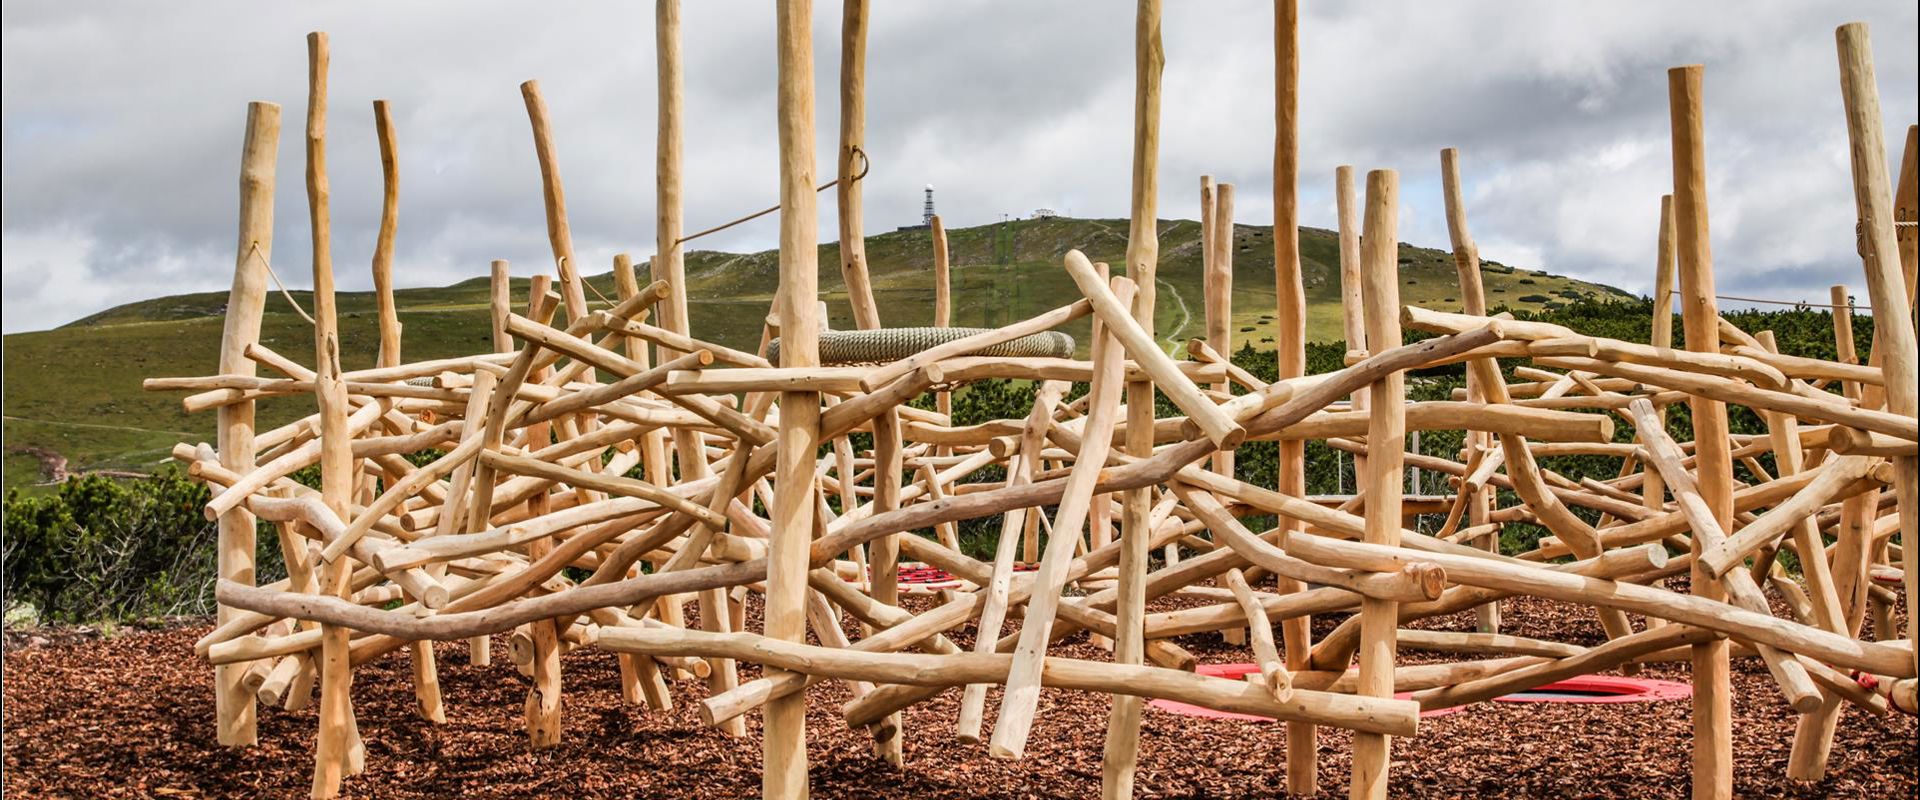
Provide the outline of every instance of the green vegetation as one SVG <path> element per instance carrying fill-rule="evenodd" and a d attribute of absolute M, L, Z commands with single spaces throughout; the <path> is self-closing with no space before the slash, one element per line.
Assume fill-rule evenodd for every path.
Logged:
<path fill-rule="evenodd" d="M 54 492 L 29 497 L 10 489 L 5 500 L 4 587 L 9 621 L 26 609 L 40 622 L 83 622 L 211 612 L 217 526 L 205 519 L 200 510 L 208 500 L 208 488 L 170 470 L 150 478 L 127 481 L 88 475 L 65 482 Z M 260 573 L 268 582 L 285 576 L 272 530 L 263 525 L 258 551 L 268 562 Z"/>
<path fill-rule="evenodd" d="M 110 469 L 153 471 L 176 442 L 212 438 L 213 414 L 186 415 L 178 393 L 146 393 L 138 388 L 143 377 L 214 374 L 226 294 L 220 292 L 170 296 L 118 306 L 53 330 L 5 336 L 5 486 L 38 491 L 39 462 L 20 448 L 39 447 L 67 458 L 74 472 Z M 1058 264 L 1067 250 L 1079 248 L 1095 260 L 1123 264 L 1127 221 L 1049 218 L 949 230 L 956 326 L 999 325 L 1072 302 L 1079 294 Z M 694 250 L 687 257 L 694 335 L 743 350 L 756 348 L 778 269 L 774 250 L 746 255 Z M 474 353 L 488 346 L 487 281 L 482 277 L 443 287 L 396 291 L 409 360 Z M 882 234 L 867 239 L 870 269 L 886 323 L 898 326 L 930 324 L 933 304 L 930 232 L 917 230 Z M 1202 334 L 1199 226 L 1194 221 L 1162 221 L 1158 332 L 1169 344 Z M 1271 228 L 1238 225 L 1235 236 L 1235 340 L 1270 350 L 1274 327 Z M 1342 337 L 1336 236 L 1330 231 L 1306 228 L 1300 234 L 1310 340 L 1333 341 Z M 1401 245 L 1404 302 L 1456 308 L 1453 260 L 1446 251 Z M 339 294 L 343 359 L 348 370 L 372 365 L 377 344 L 373 296 L 364 292 Z M 262 344 L 302 364 L 312 364 L 311 328 L 276 294 L 268 300 Z M 820 284 L 834 327 L 852 328 L 835 243 L 819 248 Z M 1625 298 L 1619 289 L 1538 274 L 1522 280 L 1566 297 Z M 260 403 L 260 425 L 271 428 L 312 412 L 310 402 L 288 397 Z M 1488 261 L 1484 275 L 1491 297 L 1499 303 L 1518 275 L 1511 267 Z M 589 278 L 589 298 L 615 295 L 610 273 Z M 1541 301 L 1505 301 L 1517 309 L 1544 309 Z M 1088 322 L 1068 328 L 1085 346 Z M 293 292 L 302 307 L 312 307 L 309 292 Z M 516 297 L 524 297 L 526 280 L 515 281 Z M 515 270 L 523 275 L 540 268 L 526 263 Z M 297 266 L 282 265 L 282 274 L 298 274 Z"/>

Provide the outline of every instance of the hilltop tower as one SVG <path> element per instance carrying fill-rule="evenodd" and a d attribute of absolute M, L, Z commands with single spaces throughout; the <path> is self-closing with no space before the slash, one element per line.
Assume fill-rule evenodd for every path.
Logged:
<path fill-rule="evenodd" d="M 930 226 L 935 215 L 934 194 L 934 187 L 930 184 L 926 184 L 924 191 L 924 201 L 922 226 Z"/>

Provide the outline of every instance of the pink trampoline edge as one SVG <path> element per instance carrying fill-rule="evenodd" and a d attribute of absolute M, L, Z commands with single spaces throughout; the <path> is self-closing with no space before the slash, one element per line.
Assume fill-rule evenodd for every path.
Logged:
<path fill-rule="evenodd" d="M 1601 675 L 1590 675 L 1551 683 L 1512 695 L 1495 698 L 1495 702 L 1543 702 L 1600 704 L 1646 702 L 1682 699 L 1692 696 L 1692 688 L 1689 684 L 1663 680 Z M 1148 703 L 1148 707 L 1186 716 L 1271 723 L 1271 718 L 1235 712 L 1223 711 L 1171 700 L 1157 699 Z M 1236 679 L 1258 671 L 1257 665 L 1246 663 L 1203 664 L 1196 667 L 1195 674 Z M 1421 711 L 1421 718 L 1431 718 L 1463 711 L 1464 706 Z M 1395 693 L 1395 699 L 1411 699 L 1412 692 Z"/>

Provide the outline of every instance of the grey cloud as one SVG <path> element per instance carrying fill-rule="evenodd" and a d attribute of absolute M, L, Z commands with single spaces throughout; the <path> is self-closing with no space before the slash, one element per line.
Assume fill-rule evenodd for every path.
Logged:
<path fill-rule="evenodd" d="M 600 272 L 616 250 L 652 250 L 655 56 L 650 4 L 553 4 L 538 13 L 506 3 L 122 4 L 7 4 L 2 11 L 5 329 L 32 330 L 153 294 L 224 288 L 232 261 L 235 170 L 245 101 L 264 98 L 283 105 L 275 267 L 293 285 L 306 284 L 308 240 L 301 183 L 306 30 L 328 29 L 334 44 L 329 138 L 336 263 L 343 288 L 365 288 L 380 187 L 369 100 L 390 97 L 396 108 L 403 170 L 399 270 L 403 284 L 438 284 L 480 274 L 489 258 L 513 259 L 518 274 L 549 268 L 536 167 L 517 83 L 538 77 L 551 104 L 581 266 Z M 1670 188 L 1665 68 L 1705 62 L 1714 249 L 1724 290 L 1819 299 L 1830 282 L 1859 282 L 1832 27 L 1855 18 L 1871 22 L 1891 146 L 1916 116 L 1916 9 L 1912 4 L 1403 2 L 1303 3 L 1302 222 L 1330 227 L 1334 165 L 1403 170 L 1402 238 L 1436 246 L 1446 241 L 1437 188 L 1437 149 L 1463 148 L 1472 225 L 1486 255 L 1641 290 L 1650 282 L 1657 196 Z M 867 221 L 874 231 L 917 221 L 921 185 L 935 183 L 949 225 L 979 224 L 1046 205 L 1084 216 L 1123 216 L 1127 210 L 1132 78 L 1132 4 L 967 2 L 875 4 L 869 48 Z M 1238 217 L 1259 224 L 1271 217 L 1272 79 L 1271 4 L 1245 1 L 1169 5 L 1160 215 L 1194 217 L 1199 173 L 1238 183 Z M 685 2 L 688 224 L 697 229 L 771 204 L 777 196 L 772 8 L 762 2 Z M 817 164 L 830 175 L 837 127 L 838 3 L 816 5 Z M 741 250 L 773 245 L 771 219 L 703 240 L 702 246 Z M 835 236 L 828 205 L 821 237 Z"/>

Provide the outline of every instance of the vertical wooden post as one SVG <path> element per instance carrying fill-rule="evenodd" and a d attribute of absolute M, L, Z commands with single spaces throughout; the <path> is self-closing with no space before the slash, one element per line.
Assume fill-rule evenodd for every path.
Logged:
<path fill-rule="evenodd" d="M 1200 179 L 1200 203 L 1199 218 L 1204 320 L 1203 337 L 1214 350 L 1230 358 L 1231 354 L 1219 343 L 1214 341 L 1214 333 L 1217 327 L 1224 331 L 1232 320 L 1216 320 L 1217 310 L 1214 298 L 1219 291 L 1214 263 L 1215 253 L 1215 217 L 1218 207 L 1218 187 L 1212 175 L 1202 175 Z M 1221 474 L 1232 476 L 1232 453 L 1228 451 L 1217 451 L 1211 457 L 1212 470 Z M 1164 551 L 1169 564 L 1178 558 L 1178 542 L 1166 544 Z M 1222 637 L 1231 644 L 1238 629 L 1229 628 L 1222 631 Z M 1211 387 L 1217 392 L 1230 392 L 1230 383 L 1218 382 Z"/>
<path fill-rule="evenodd" d="M 506 329 L 507 319 L 511 312 L 511 282 L 510 265 L 508 261 L 496 259 L 490 263 L 490 311 L 491 327 L 490 334 L 492 350 L 496 353 L 505 353 L 514 351 L 511 336 Z"/>
<path fill-rule="evenodd" d="M 1485 317 L 1487 308 L 1479 255 L 1467 225 L 1459 171 L 1459 151 L 1455 148 L 1445 148 L 1441 152 L 1444 203 L 1464 313 Z M 1471 494 L 1466 500 L 1469 525 L 1476 527 L 1485 524 L 1491 511 L 1492 493 L 1490 486 L 1471 486 Z M 1496 633 L 1500 626 L 1500 612 L 1497 601 L 1476 607 L 1476 631 Z M 1491 444 L 1490 434 L 1482 431 L 1469 431 L 1467 445 L 1478 452 Z M 1486 392 L 1470 371 L 1466 378 L 1470 401 L 1485 402 Z M 1481 545 L 1490 551 L 1498 552 L 1500 542 L 1496 533 L 1483 537 Z"/>
<path fill-rule="evenodd" d="M 1920 227 L 1916 227 L 1916 221 L 1920 221 L 1920 125 L 1909 125 L 1894 200 L 1894 218 L 1897 225 L 1895 232 L 1910 307 L 1916 302 L 1916 291 L 1920 289 Z"/>
<path fill-rule="evenodd" d="M 1879 490 L 1871 489 L 1843 500 L 1831 557 L 1831 567 L 1836 593 L 1844 617 L 1843 628 L 1851 633 L 1858 630 L 1868 601 L 1869 548 L 1871 543 L 1871 524 L 1878 504 Z M 1850 291 L 1845 285 L 1833 285 L 1830 289 L 1836 360 L 1848 364 L 1858 364 Z M 1842 394 L 1857 403 L 1867 399 L 1866 387 L 1858 382 L 1842 381 Z"/>
<path fill-rule="evenodd" d="M 548 234 L 569 319 L 578 319 L 587 313 L 584 288 L 581 284 L 574 255 L 563 187 L 557 162 L 556 148 L 552 138 L 549 110 L 536 80 L 527 80 L 520 87 L 532 129 L 536 153 L 540 169 Z"/>
<path fill-rule="evenodd" d="M 1690 65 L 1669 70 L 1678 274 L 1682 297 L 1682 321 L 1687 351 L 1719 352 L 1718 316 L 1710 250 L 1706 190 L 1701 65 Z M 1732 791 L 1730 644 L 1722 638 L 1693 646 L 1694 718 L 1693 797 L 1698 798 L 1728 798 Z M 1722 526 L 1730 526 L 1732 515 L 1732 465 L 1727 443 L 1729 434 L 1725 404 L 1696 396 L 1689 399 L 1696 442 L 1696 473 L 1701 496 Z M 1724 600 L 1724 588 L 1696 562 L 1692 576 L 1692 592 L 1708 599 Z M 1694 539 L 1696 558 L 1701 543 Z"/>
<path fill-rule="evenodd" d="M 1233 213 L 1234 189 L 1231 183 L 1221 183 L 1211 189 L 1213 207 L 1209 213 L 1203 212 L 1203 224 L 1213 228 L 1202 247 L 1209 251 L 1203 263 L 1203 287 L 1205 310 L 1205 335 L 1209 346 L 1222 356 L 1230 360 L 1232 356 L 1232 294 L 1234 242 L 1233 233 Z M 1234 474 L 1234 452 L 1222 451 L 1213 455 L 1213 467 L 1216 472 L 1230 477 Z M 1224 380 L 1212 386 L 1216 392 L 1230 392 L 1230 384 Z M 1209 193 L 1203 188 L 1203 196 Z"/>
<path fill-rule="evenodd" d="M 935 294 L 933 325 L 938 328 L 951 327 L 952 306 L 949 241 L 940 217 L 935 214 L 930 221 L 933 263 L 933 275 Z M 936 411 L 944 416 L 952 413 L 952 401 L 951 392 L 944 389 L 936 393 Z M 938 456 L 952 455 L 952 447 L 942 446 L 935 449 Z"/>
<path fill-rule="evenodd" d="M 1656 246 L 1656 274 L 1652 297 L 1650 344 L 1655 347 L 1665 349 L 1672 347 L 1672 326 L 1675 271 L 1675 225 L 1672 194 L 1666 194 L 1661 197 L 1659 224 Z M 1665 482 L 1659 471 L 1650 464 L 1642 464 L 1643 483 L 1642 488 L 1643 505 L 1654 512 L 1665 512 Z M 1655 415 L 1665 424 L 1665 405 L 1655 405 Z M 1657 627 L 1666 623 L 1650 617 L 1646 623 L 1649 628 Z M 1626 672 L 1627 665 L 1623 665 L 1622 672 Z"/>
<path fill-rule="evenodd" d="M 847 0 L 843 3 L 840 90 L 840 149 L 837 194 L 840 231 L 842 268 L 856 327 L 865 330 L 880 328 L 881 320 L 868 275 L 864 246 L 862 191 L 855 177 L 864 166 L 864 156 L 856 164 L 855 153 L 864 143 L 864 68 L 869 6 L 866 0 Z M 876 514 L 898 508 L 904 457 L 897 413 L 890 409 L 874 418 L 874 491 L 872 506 Z M 878 602 L 898 605 L 898 536 L 891 533 L 868 544 L 868 569 L 871 596 Z M 897 766 L 902 762 L 902 736 L 897 735 L 877 744 L 881 756 Z M 898 732 L 901 719 L 897 712 L 885 723 Z"/>
<path fill-rule="evenodd" d="M 490 287 L 491 350 L 497 354 L 513 350 L 511 337 L 506 330 L 507 319 L 511 312 L 511 279 L 509 261 L 496 259 L 490 262 Z M 491 636 L 483 635 L 468 639 L 468 656 L 470 665 L 484 667 L 491 665 Z"/>
<path fill-rule="evenodd" d="M 695 431 L 676 429 L 672 436 L 680 481 L 703 480 L 711 475 L 711 467 L 706 458 L 701 435 Z M 672 282 L 665 272 L 665 260 L 655 258 L 653 280 L 669 280 L 669 295 L 662 303 L 662 327 L 687 336 L 689 332 L 684 282 Z M 728 599 L 724 588 L 703 590 L 697 594 L 701 628 L 711 632 L 728 632 L 729 626 Z M 731 658 L 706 658 L 710 668 L 707 681 L 710 692 L 717 694 L 734 689 L 738 683 L 736 662 Z M 746 731 L 743 718 L 735 717 L 720 725 L 721 730 L 733 736 L 744 736 Z M 663 362 L 682 354 L 661 346 L 660 355 Z"/>
<path fill-rule="evenodd" d="M 1866 278 L 1875 320 L 1874 354 L 1880 357 L 1885 379 L 1885 402 L 1888 412 L 1910 417 L 1920 414 L 1920 354 L 1917 349 L 1910 297 L 1895 230 L 1892 183 L 1888 173 L 1882 119 L 1867 24 L 1850 22 L 1836 29 L 1842 93 L 1845 106 L 1857 213 L 1865 239 Z M 1915 504 L 1920 485 L 1920 461 L 1911 455 L 1893 458 L 1905 573 L 1910 643 L 1920 648 L 1920 605 L 1910 601 L 1920 595 L 1920 510 Z"/>
<path fill-rule="evenodd" d="M 658 253 L 653 261 L 653 279 L 668 281 L 670 294 L 661 305 L 661 326 L 684 335 L 691 333 L 685 280 L 683 252 L 679 240 L 683 226 L 682 170 L 684 101 L 680 37 L 680 8 L 678 0 L 656 0 L 657 103 L 656 198 L 656 230 Z M 711 474 L 698 434 L 676 429 L 673 438 L 681 481 L 699 480 Z M 727 631 L 728 623 L 724 590 L 710 590 L 699 593 L 702 628 L 711 631 Z M 732 659 L 708 659 L 712 668 L 708 678 L 710 690 L 718 694 L 737 685 L 737 667 Z M 720 726 L 722 730 L 737 737 L 745 734 L 744 721 L 736 718 Z M 662 346 L 659 355 L 663 362 L 682 354 Z"/>
<path fill-rule="evenodd" d="M 777 304 L 781 327 L 781 368 L 819 367 L 817 303 L 817 213 L 815 203 L 814 154 L 815 147 L 811 0 L 782 0 L 778 3 L 777 42 L 778 55 L 777 112 L 781 164 L 780 283 Z M 813 477 L 821 398 L 816 391 L 781 392 L 774 503 L 767 560 L 765 636 L 798 642 L 804 639 L 809 544 L 814 530 Z M 765 708 L 763 796 L 767 798 L 806 798 L 808 791 L 804 692 L 769 700 Z"/>
<path fill-rule="evenodd" d="M 1274 0 L 1275 138 L 1273 162 L 1275 297 L 1275 345 L 1279 380 L 1305 375 L 1306 303 L 1299 256 L 1297 202 L 1298 166 L 1298 106 L 1300 59 L 1297 0 Z M 1312 725 L 1304 722 L 1287 722 L 1287 791 L 1298 796 L 1317 792 L 1317 733 Z M 1290 496 L 1305 497 L 1305 441 L 1293 440 L 1278 443 L 1277 491 Z M 1283 643 L 1289 669 L 1306 669 L 1311 646 L 1310 617 L 1300 616 L 1282 623 Z M 1282 576 L 1276 587 L 1283 593 L 1302 591 L 1304 585 Z M 1283 530 L 1299 530 L 1296 521 L 1283 517 L 1278 521 Z"/>
<path fill-rule="evenodd" d="M 247 347 L 259 341 L 268 278 L 266 273 L 272 248 L 275 176 L 280 127 L 280 106 L 258 101 L 249 103 L 240 169 L 239 228 L 235 271 L 226 309 L 219 364 L 221 374 L 253 376 L 255 364 L 244 355 Z M 215 666 L 216 736 L 222 745 L 247 746 L 257 741 L 256 699 L 241 683 L 249 663 Z M 252 586 L 255 581 L 255 524 L 253 515 L 240 505 L 219 517 L 217 572 L 221 578 Z M 217 414 L 217 444 L 221 466 L 238 473 L 250 472 L 255 466 L 255 404 L 251 399 L 219 407 Z M 224 605 L 217 610 L 217 621 L 224 623 L 233 615 Z"/>
<path fill-rule="evenodd" d="M 1202 240 L 1203 264 L 1204 335 L 1209 347 L 1230 362 L 1232 357 L 1232 279 L 1234 242 L 1233 231 L 1233 185 L 1228 183 L 1213 184 L 1210 177 L 1203 179 L 1203 203 L 1212 206 L 1202 210 L 1202 225 L 1209 229 Z M 1214 472 L 1230 477 L 1234 475 L 1235 458 L 1233 451 L 1219 451 L 1212 455 L 1211 461 Z M 1229 628 L 1222 631 L 1223 638 L 1230 644 L 1244 644 L 1245 629 Z M 1165 562 L 1171 564 L 1178 562 L 1179 542 L 1170 542 L 1165 547 Z M 1231 392 L 1231 384 L 1224 380 L 1213 384 L 1214 391 L 1226 394 Z"/>
<path fill-rule="evenodd" d="M 666 433 L 656 429 L 646 432 L 636 443 L 640 451 L 640 461 L 647 480 L 657 486 L 667 486 L 673 483 L 670 464 L 666 452 Z M 626 253 L 618 253 L 614 259 L 613 270 L 617 296 L 623 302 L 637 294 L 640 289 L 632 257 Z M 656 601 L 660 621 L 675 627 L 684 627 L 682 596 L 670 595 Z M 647 341 L 629 336 L 624 342 L 628 357 L 643 367 L 649 367 L 652 361 Z M 638 663 L 640 655 L 629 659 L 623 656 L 623 663 L 635 669 L 636 675 L 645 666 Z M 667 562 L 661 561 L 653 566 L 657 572 Z"/>
<path fill-rule="evenodd" d="M 1400 539 L 1405 430 L 1405 374 L 1396 371 L 1370 386 L 1368 437 L 1370 455 L 1361 489 L 1364 496 L 1364 542 L 1397 547 Z M 1389 169 L 1368 172 L 1363 243 L 1363 292 L 1368 342 L 1375 348 L 1397 347 L 1401 341 L 1397 263 L 1397 173 Z M 1357 694 L 1384 698 L 1392 696 L 1398 603 L 1365 597 L 1361 605 L 1361 638 Z M 1357 800 L 1387 797 L 1390 741 L 1384 734 L 1354 733 L 1351 797 Z"/>
<path fill-rule="evenodd" d="M 1162 0 L 1139 0 L 1136 15 L 1136 71 L 1133 141 L 1131 218 L 1127 251 L 1127 275 L 1138 288 L 1132 307 L 1135 320 L 1151 335 L 1154 331 L 1158 251 L 1157 215 L 1157 163 L 1160 123 L 1161 81 L 1165 60 L 1161 34 Z M 1140 488 L 1124 493 L 1115 614 L 1114 661 L 1120 664 L 1141 664 L 1144 658 L 1145 575 L 1147 570 L 1152 489 Z M 1137 760 L 1138 733 L 1143 700 L 1136 696 L 1115 696 L 1110 714 L 1103 758 L 1102 795 L 1110 799 L 1131 797 Z M 1136 381 L 1127 383 L 1127 453 L 1144 458 L 1153 452 L 1154 388 L 1150 381 Z M 1056 531 L 1060 535 L 1078 535 L 1078 525 L 1071 531 Z"/>
<path fill-rule="evenodd" d="M 560 622 L 554 619 L 540 619 L 521 625 L 531 640 L 532 659 L 526 667 L 531 679 L 523 705 L 523 720 L 531 750 L 556 748 L 562 741 L 563 681 L 560 660 Z M 530 282 L 525 314 L 529 319 L 542 320 L 554 316 L 549 295 L 552 280 L 546 274 L 535 274 Z M 553 443 L 553 424 L 549 421 L 526 426 L 527 447 L 530 451 L 544 448 Z M 549 512 L 552 488 L 543 488 L 526 500 L 528 517 L 539 517 Z M 524 550 L 529 562 L 535 562 L 552 552 L 552 539 L 542 538 L 525 544 Z M 532 383 L 542 383 L 551 379 L 554 367 L 546 366 L 533 371 L 526 380 Z"/>
<path fill-rule="evenodd" d="M 372 266 L 380 333 L 378 364 L 384 367 L 401 364 L 401 329 L 393 294 L 393 269 L 394 243 L 397 229 L 398 195 L 397 145 L 389 101 L 376 99 L 373 104 L 377 138 L 382 167 L 383 189 L 382 215 L 376 238 Z"/>
<path fill-rule="evenodd" d="M 355 478 L 347 419 L 347 396 L 340 375 L 337 317 L 330 249 L 330 198 L 325 159 L 325 122 L 329 51 L 326 33 L 309 33 L 309 100 L 306 133 L 306 180 L 312 236 L 313 313 L 315 320 L 315 391 L 320 420 L 322 500 L 344 521 L 350 521 L 351 495 Z M 351 772 L 356 748 L 350 693 L 349 628 L 323 625 L 320 705 L 312 795 L 318 799 L 337 796 L 344 773 Z M 324 566 L 323 591 L 345 598 L 352 569 L 351 559 L 343 557 Z"/>
<path fill-rule="evenodd" d="M 655 279 L 668 281 L 673 287 L 685 287 L 683 254 L 679 240 L 682 233 L 683 209 L 681 169 L 683 154 L 683 130 L 681 117 L 684 101 L 679 29 L 680 19 L 680 0 L 656 0 L 657 128 L 656 135 L 656 252 L 651 270 Z M 670 296 L 661 311 L 662 323 L 677 332 L 686 333 L 685 327 L 673 328 L 672 320 L 683 326 L 688 318 L 684 288 L 676 297 Z M 660 356 L 663 363 L 675 355 L 663 348 Z"/>
<path fill-rule="evenodd" d="M 1650 344 L 1658 348 L 1670 348 L 1672 344 L 1672 330 L 1675 260 L 1675 224 L 1672 194 L 1661 196 L 1660 217 L 1656 256 L 1656 278 L 1652 295 L 1653 301 Z M 1657 480 L 1658 470 L 1650 470 L 1647 474 L 1649 480 Z"/>
<path fill-rule="evenodd" d="M 932 246 L 934 290 L 935 294 L 933 327 L 949 327 L 951 323 L 951 291 L 949 265 L 950 256 L 947 236 L 940 218 L 936 214 L 930 221 L 930 227 Z"/>
<path fill-rule="evenodd" d="M 836 190 L 842 274 L 857 328 L 873 329 L 881 326 L 870 282 L 864 246 L 862 189 L 856 177 L 864 166 L 864 78 L 869 9 L 868 0 L 843 0 L 840 82 L 839 154 Z"/>
<path fill-rule="evenodd" d="M 393 293 L 393 265 L 394 243 L 397 230 L 398 190 L 397 146 L 389 100 L 374 100 L 373 105 L 377 142 L 381 161 L 383 184 L 382 212 L 371 265 L 376 297 L 379 334 L 378 365 L 384 367 L 398 366 L 402 361 L 402 330 Z M 430 721 L 444 722 L 444 715 L 433 642 L 429 639 L 409 643 L 417 707 L 422 717 Z"/>

